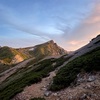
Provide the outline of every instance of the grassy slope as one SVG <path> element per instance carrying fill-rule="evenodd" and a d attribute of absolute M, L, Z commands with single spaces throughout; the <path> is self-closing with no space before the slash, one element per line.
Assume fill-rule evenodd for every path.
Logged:
<path fill-rule="evenodd" d="M 24 54 L 20 52 L 15 49 L 11 48 L 5 46 L 5 47 L 0 48 L 0 59 L 4 61 L 6 63 L 10 63 L 15 55 L 20 55 L 23 59 L 27 59 L 28 57 Z"/>
<path fill-rule="evenodd" d="M 41 63 L 41 65 L 37 67 L 33 70 L 32 70 L 28 73 L 26 73 L 21 77 L 18 79 L 13 81 L 5 87 L 0 90 L 0 100 L 8 100 L 17 93 L 21 91 L 22 91 L 25 86 L 30 85 L 33 83 L 37 83 L 37 82 L 41 81 L 42 78 L 47 76 L 50 71 L 54 70 L 54 66 L 53 68 L 52 65 L 51 65 L 53 61 L 52 62 L 52 58 L 51 60 L 45 60 L 39 63 L 40 65 Z"/>
<path fill-rule="evenodd" d="M 0 91 L 0 100 L 8 100 L 14 96 L 16 94 L 21 91 L 22 91 L 25 86 L 33 84 L 33 83 L 37 83 L 37 82 L 41 81 L 42 78 L 47 76 L 49 73 L 50 72 L 54 70 L 56 68 L 61 65 L 67 60 L 70 58 L 66 58 L 62 57 L 61 58 L 55 59 L 53 58 L 44 60 L 38 63 L 34 63 L 38 61 L 37 60 L 31 61 L 27 64 L 25 68 L 23 69 L 18 70 L 17 72 L 8 78 L 1 84 Z M 54 66 L 51 65 L 54 63 L 56 62 L 56 65 Z M 17 75 L 18 77 L 19 78 L 14 79 Z M 30 66 L 32 67 L 29 67 Z"/>
<path fill-rule="evenodd" d="M 42 57 L 43 58 L 47 56 L 51 56 L 55 54 L 53 53 L 58 53 L 58 55 L 62 55 L 64 52 L 63 48 L 61 52 L 61 48 L 60 48 L 54 43 L 46 43 L 44 44 L 37 45 L 35 49 L 33 50 L 35 51 L 30 51 L 30 54 L 34 56 L 34 57 L 41 58 Z M 62 53 L 62 51 L 63 51 L 63 52 Z"/>
<path fill-rule="evenodd" d="M 10 68 L 14 67 L 16 64 L 6 65 L 8 64 L 0 64 L 0 73 L 1 73 L 5 71 Z"/>
<path fill-rule="evenodd" d="M 99 47 L 95 49 L 90 52 L 89 52 L 82 56 L 78 57 L 75 59 L 71 61 L 65 66 L 59 70 L 57 74 L 54 78 L 53 80 L 53 84 L 51 85 L 50 90 L 55 91 L 62 89 L 69 86 L 76 78 L 78 73 L 79 73 L 83 70 L 87 71 L 85 72 L 90 72 L 94 70 L 96 71 L 100 71 L 100 47 Z"/>
<path fill-rule="evenodd" d="M 11 61 L 14 56 L 14 55 L 9 47 L 3 47 L 1 48 L 0 49 L 0 58 L 2 61 L 3 59 L 5 63 L 10 63 Z"/>
<path fill-rule="evenodd" d="M 11 62 L 15 55 L 20 55 L 23 59 L 27 59 L 29 57 L 23 53 L 18 51 L 18 50 L 11 48 L 5 46 L 5 47 L 0 48 L 0 60 L 1 60 L 4 62 L 0 64 L 0 73 L 16 65 L 17 64 L 11 64 Z"/>

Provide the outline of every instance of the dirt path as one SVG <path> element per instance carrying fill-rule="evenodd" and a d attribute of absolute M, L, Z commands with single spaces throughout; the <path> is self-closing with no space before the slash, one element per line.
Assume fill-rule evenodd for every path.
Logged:
<path fill-rule="evenodd" d="M 0 74 L 1 78 L 0 76 L 0 84 L 8 77 L 14 73 L 20 68 L 25 67 L 26 64 L 30 61 L 34 59 L 35 58 L 31 58 L 29 59 L 24 61 L 13 67 L 7 70 Z"/>
<path fill-rule="evenodd" d="M 55 74 L 54 70 L 53 72 L 51 72 L 49 77 L 43 78 L 42 81 L 36 84 L 34 84 L 30 86 L 25 87 L 23 91 L 23 92 L 20 93 L 15 96 L 12 100 L 30 100 L 30 98 L 39 97 L 44 97 L 44 94 L 47 93 L 48 94 L 47 90 L 46 90 L 49 84 L 52 80 L 52 79 L 55 75 Z M 49 93 L 50 95 L 50 92 Z"/>

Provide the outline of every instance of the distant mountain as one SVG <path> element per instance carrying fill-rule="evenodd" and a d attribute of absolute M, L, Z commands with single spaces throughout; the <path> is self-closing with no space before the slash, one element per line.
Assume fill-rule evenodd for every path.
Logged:
<path fill-rule="evenodd" d="M 17 49 L 5 46 L 6 47 L 0 47 L 0 62 L 2 63 L 9 64 L 13 64 L 18 63 L 24 60 L 32 57 L 36 58 L 41 59 L 48 56 L 59 56 L 67 53 L 64 49 L 60 47 L 55 43 L 54 42 L 52 39 L 51 41 L 49 41 L 45 43 L 37 45 L 32 47 L 22 48 Z"/>
<path fill-rule="evenodd" d="M 29 55 L 27 55 L 23 53 L 22 53 L 15 49 L 10 47 L 4 46 L 5 47 L 1 47 L 0 50 L 0 62 L 6 64 L 14 64 L 22 61 L 29 58 Z"/>
<path fill-rule="evenodd" d="M 49 56 L 59 56 L 67 53 L 64 49 L 60 47 L 55 43 L 54 42 L 52 39 L 51 41 L 49 41 L 43 44 L 37 45 L 32 48 L 29 48 L 29 50 L 30 54 L 34 56 L 35 57 L 40 57 L 38 58 Z"/>

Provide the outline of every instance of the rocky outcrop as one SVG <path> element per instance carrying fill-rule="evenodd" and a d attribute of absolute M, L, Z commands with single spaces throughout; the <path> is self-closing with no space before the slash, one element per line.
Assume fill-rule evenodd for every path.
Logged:
<path fill-rule="evenodd" d="M 13 64 L 21 62 L 25 59 L 23 58 L 19 55 L 15 55 L 14 58 L 13 58 L 11 63 Z"/>

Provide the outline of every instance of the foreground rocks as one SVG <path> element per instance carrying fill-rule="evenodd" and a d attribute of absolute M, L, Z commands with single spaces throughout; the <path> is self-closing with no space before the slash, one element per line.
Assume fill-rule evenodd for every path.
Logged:
<path fill-rule="evenodd" d="M 72 87 L 72 85 L 69 87 L 65 89 L 51 94 L 49 98 L 46 100 L 100 100 L 100 72 L 94 74 L 92 73 L 86 73 L 78 75 L 76 81 L 75 79 L 76 83 L 75 85 L 74 83 Z"/>
<path fill-rule="evenodd" d="M 52 79 L 55 75 L 55 72 L 51 72 L 49 77 L 44 78 L 40 83 L 36 84 L 34 84 L 25 88 L 24 91 L 16 95 L 13 99 L 14 100 L 30 100 L 32 98 L 37 97 L 41 97 L 46 99 L 47 100 L 100 100 L 100 72 L 97 73 L 97 71 L 94 75 L 94 73 L 79 73 L 81 74 L 77 75 L 77 78 L 73 84 L 74 85 L 69 86 L 71 87 L 66 88 L 63 90 L 56 92 L 54 92 L 48 91 L 48 87 L 50 83 L 51 81 L 52 83 Z"/>

